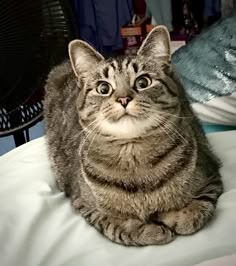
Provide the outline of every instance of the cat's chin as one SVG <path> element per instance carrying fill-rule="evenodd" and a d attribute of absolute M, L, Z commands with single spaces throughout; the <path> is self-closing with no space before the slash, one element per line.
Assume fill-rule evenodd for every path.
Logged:
<path fill-rule="evenodd" d="M 103 121 L 100 125 L 100 127 L 103 133 L 108 134 L 113 137 L 123 139 L 130 139 L 144 136 L 147 131 L 152 127 L 152 124 L 150 120 L 139 119 L 130 115 L 123 115 L 119 120 L 115 121 L 107 121 L 109 120 Z"/>

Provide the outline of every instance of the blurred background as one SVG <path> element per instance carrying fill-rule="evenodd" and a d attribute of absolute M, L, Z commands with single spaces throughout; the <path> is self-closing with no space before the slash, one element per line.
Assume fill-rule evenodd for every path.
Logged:
<path fill-rule="evenodd" d="M 51 68 L 65 60 L 68 56 L 67 51 L 67 46 L 70 40 L 77 38 L 87 41 L 106 57 L 122 54 L 135 54 L 145 37 L 155 25 L 165 25 L 170 32 L 173 52 L 190 42 L 203 31 L 221 18 L 226 17 L 234 11 L 236 6 L 236 0 L 97 0 L 0 0 L 0 156 L 12 149 L 44 134 L 43 115 L 42 111 L 43 107 L 44 86 L 48 74 Z"/>

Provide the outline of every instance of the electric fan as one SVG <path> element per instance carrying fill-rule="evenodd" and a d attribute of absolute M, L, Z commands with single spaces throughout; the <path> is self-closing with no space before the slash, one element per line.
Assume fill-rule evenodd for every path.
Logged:
<path fill-rule="evenodd" d="M 67 57 L 67 46 L 69 41 L 77 37 L 77 33 L 73 15 L 69 0 L 1 0 L 0 3 L 0 136 L 12 135 L 14 136 L 16 147 L 29 140 L 29 136 L 28 129 L 42 119 L 42 104 L 45 81 L 50 70 L 54 65 L 58 64 Z"/>

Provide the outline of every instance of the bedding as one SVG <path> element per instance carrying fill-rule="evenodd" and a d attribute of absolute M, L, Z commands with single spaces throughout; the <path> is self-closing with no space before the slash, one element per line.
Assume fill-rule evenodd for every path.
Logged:
<path fill-rule="evenodd" d="M 236 264 L 236 254 L 229 256 L 224 256 L 220 258 L 215 259 L 207 261 L 204 262 L 197 265 L 195 266 L 235 266 Z"/>
<path fill-rule="evenodd" d="M 236 215 L 236 131 L 226 131 L 207 135 L 214 149 L 223 162 L 222 174 L 225 189 L 223 194 L 220 198 L 215 218 L 209 225 L 199 232 L 191 236 L 179 236 L 171 244 L 160 246 L 151 246 L 139 248 L 122 246 L 112 243 L 91 227 L 77 214 L 73 212 L 69 200 L 57 189 L 54 177 L 49 165 L 44 137 L 30 142 L 0 157 L 0 266 L 91 266 L 95 265 L 112 266 L 127 266 L 182 265 L 195 265 L 201 263 L 200 265 L 236 265 L 236 239 L 235 235 Z"/>
<path fill-rule="evenodd" d="M 236 74 L 235 70 L 236 66 L 236 29 L 235 25 L 236 17 L 236 10 L 231 15 L 219 20 L 213 25 L 205 30 L 185 46 L 177 50 L 172 57 L 172 61 L 175 66 L 180 78 L 183 83 L 194 110 L 202 122 L 209 123 L 215 125 L 227 125 L 236 126 Z"/>

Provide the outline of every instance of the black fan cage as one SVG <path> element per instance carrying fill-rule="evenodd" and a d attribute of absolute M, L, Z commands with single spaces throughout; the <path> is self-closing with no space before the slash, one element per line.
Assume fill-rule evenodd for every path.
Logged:
<path fill-rule="evenodd" d="M 66 0 L 0 0 L 0 65 L 1 69 L 0 78 L 0 136 L 4 136 L 13 134 L 18 131 L 22 131 L 32 126 L 42 119 L 44 88 L 47 76 L 51 68 L 66 59 L 68 42 L 78 36 L 75 25 L 70 3 Z"/>

